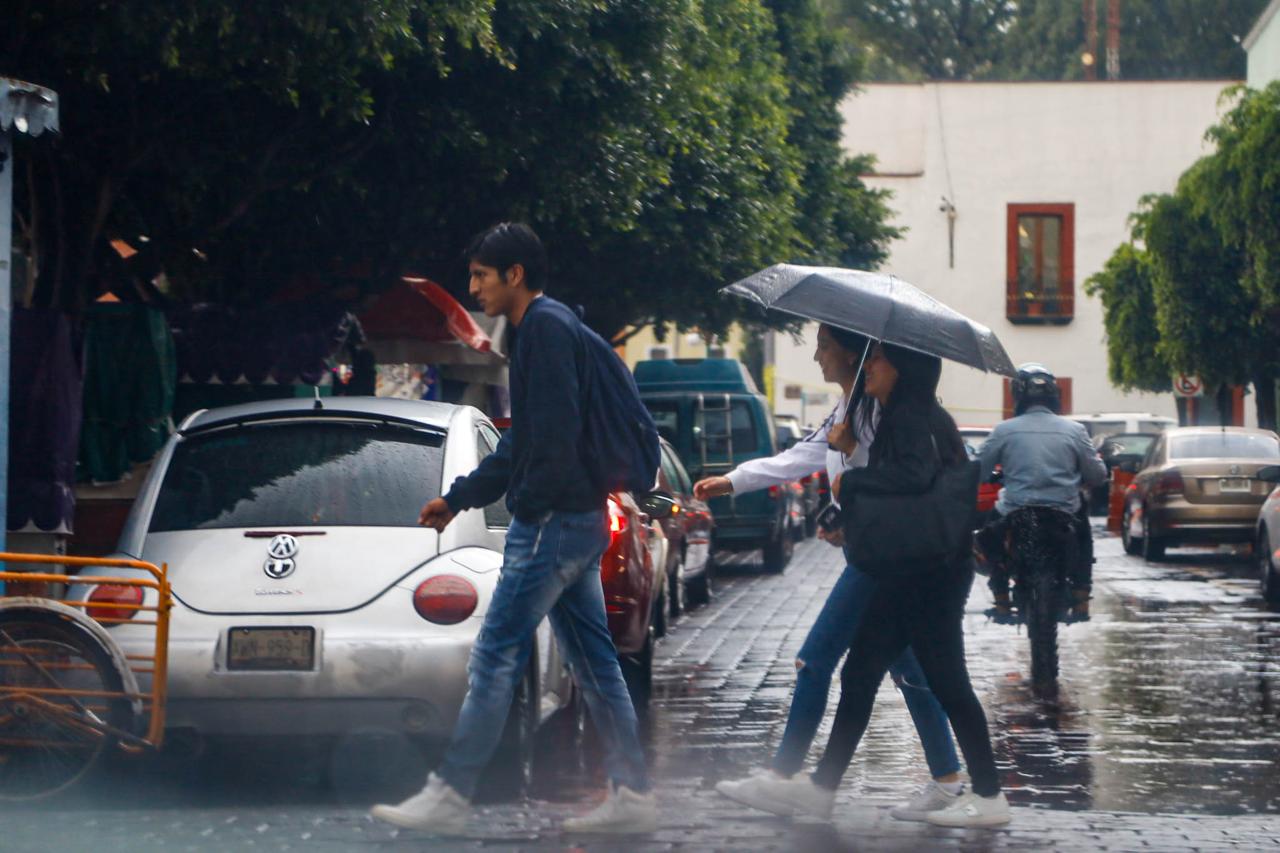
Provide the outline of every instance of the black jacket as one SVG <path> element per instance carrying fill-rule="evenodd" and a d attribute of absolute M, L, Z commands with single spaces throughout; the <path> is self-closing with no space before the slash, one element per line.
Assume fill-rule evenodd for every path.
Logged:
<path fill-rule="evenodd" d="M 877 496 L 921 494 L 929 490 L 942 466 L 963 461 L 956 457 L 955 445 L 959 443 L 958 436 L 937 435 L 934 430 L 955 429 L 945 412 L 933 412 L 936 400 L 908 400 L 885 411 L 870 449 L 868 466 L 861 468 L 850 468 L 841 475 L 839 496 L 843 507 L 851 507 L 855 501 L 875 501 Z M 885 519 L 885 535 L 909 535 L 911 519 Z M 890 575 L 904 577 L 918 572 L 942 569 L 946 566 L 903 565 L 887 569 Z M 972 545 L 967 542 L 957 554 L 957 559 L 965 559 Z"/>
<path fill-rule="evenodd" d="M 587 349 L 581 320 L 570 308 L 544 295 L 531 303 L 518 327 L 513 330 L 509 365 L 512 424 L 495 453 L 486 458 L 472 474 L 457 479 L 444 497 L 452 511 L 489 505 L 506 493 L 506 505 L 519 520 L 533 522 L 549 511 L 583 512 L 604 509 L 607 494 L 593 486 L 581 456 Z"/>

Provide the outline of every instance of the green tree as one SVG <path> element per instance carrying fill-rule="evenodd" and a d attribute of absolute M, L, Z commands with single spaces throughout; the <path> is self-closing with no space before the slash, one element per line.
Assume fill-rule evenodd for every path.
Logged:
<path fill-rule="evenodd" d="M 822 0 L 829 17 L 863 53 L 870 80 L 936 79 L 1040 80 L 1072 80 L 1084 78 L 1086 38 L 1083 3 L 1070 0 Z M 1120 64 L 1122 80 L 1243 78 L 1246 58 L 1240 44 L 1268 0 L 1123 0 L 1120 9 Z M 1098 77 L 1105 77 L 1107 0 L 1094 0 L 1099 30 L 1096 63 Z"/>
<path fill-rule="evenodd" d="M 1155 270 L 1149 253 L 1131 242 L 1119 245 L 1101 270 L 1085 281 L 1085 289 L 1088 294 L 1100 298 L 1103 308 L 1108 350 L 1108 375 L 1112 384 L 1128 390 L 1162 392 L 1170 390 L 1173 371 L 1159 350 L 1160 334 L 1156 324 L 1155 281 Z"/>
<path fill-rule="evenodd" d="M 131 0 L 90 4 L 60 0 L 24 0 L 7 12 L 0 42 L 6 72 L 58 90 L 62 100 L 62 134 L 55 149 L 47 149 L 18 187 L 27 212 L 33 199 L 46 201 L 27 227 L 44 235 L 37 245 L 42 272 L 35 302 L 82 305 L 107 263 L 106 238 L 149 236 L 151 250 L 168 267 L 181 270 L 219 238 L 263 197 L 283 188 L 318 182 L 363 154 L 362 132 L 375 115 L 371 77 L 390 67 L 399 56 L 423 54 L 444 74 L 446 50 L 455 43 L 478 44 L 489 53 L 496 49 L 490 26 L 491 0 L 375 0 L 357 5 L 334 0 L 287 0 L 269 5 L 199 0 L 159 4 Z"/>
<path fill-rule="evenodd" d="M 1246 58 L 1240 44 L 1268 0 L 1124 0 L 1120 7 L 1120 58 L 1121 80 L 1243 78 Z M 1017 16 L 1004 38 L 999 59 L 993 64 L 989 76 L 994 79 L 1081 80 L 1086 69 L 1081 59 L 1087 45 L 1082 4 L 1057 0 L 1019 0 Z M 1105 78 L 1106 1 L 1095 0 L 1099 34 L 1095 60 L 1098 78 Z"/>

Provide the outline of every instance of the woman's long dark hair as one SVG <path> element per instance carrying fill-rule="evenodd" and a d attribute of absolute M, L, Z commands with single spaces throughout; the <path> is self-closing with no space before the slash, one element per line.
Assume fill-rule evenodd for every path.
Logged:
<path fill-rule="evenodd" d="M 882 348 L 885 356 L 898 372 L 898 377 L 885 407 L 885 415 L 902 406 L 917 407 L 925 412 L 943 464 L 948 465 L 967 459 L 963 441 L 952 416 L 938 403 L 936 394 L 941 372 L 941 358 L 884 342 Z"/>
<path fill-rule="evenodd" d="M 870 405 L 863 408 L 858 423 L 854 424 L 853 420 L 859 409 L 859 405 L 866 399 L 865 386 L 865 371 L 859 369 L 851 395 L 846 415 L 846 420 L 857 434 L 869 432 L 874 424 L 875 405 Z M 857 358 L 857 363 L 861 366 L 862 359 L 874 342 L 867 336 L 828 324 L 824 322 L 822 325 L 839 347 Z"/>

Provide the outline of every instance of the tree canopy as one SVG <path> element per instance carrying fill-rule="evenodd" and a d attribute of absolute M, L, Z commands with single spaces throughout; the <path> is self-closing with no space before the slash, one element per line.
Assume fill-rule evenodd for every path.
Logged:
<path fill-rule="evenodd" d="M 1086 38 L 1083 3 L 1057 0 L 823 0 L 833 24 L 844 27 L 866 55 L 871 80 L 951 79 L 964 80 L 1072 80 L 1084 78 Z M 1120 7 L 1120 79 L 1238 79 L 1244 77 L 1246 56 L 1240 44 L 1268 0 L 1124 0 Z M 1094 0 L 1097 19 L 1099 56 L 1093 57 L 1099 78 L 1104 78 L 1107 0 Z"/>
<path fill-rule="evenodd" d="M 1085 285 L 1103 299 L 1112 381 L 1125 386 L 1156 390 L 1162 377 L 1174 371 L 1199 374 L 1209 386 L 1253 383 L 1260 425 L 1276 426 L 1275 381 L 1280 375 L 1280 255 L 1274 247 L 1280 236 L 1280 137 L 1280 82 L 1260 91 L 1241 90 L 1236 104 L 1209 133 L 1219 147 L 1182 174 L 1175 193 L 1146 197 L 1134 218 L 1133 243 L 1120 246 L 1102 271 Z"/>
<path fill-rule="evenodd" d="M 369 0 L 285 0 L 265 6 L 225 0 L 83 4 L 64 0 L 21 0 L 0 40 L 5 72 L 60 91 L 64 130 L 55 145 L 22 152 L 31 169 L 17 181 L 22 232 L 39 268 L 31 301 L 76 309 L 119 272 L 108 239 L 125 239 L 165 272 L 177 299 L 254 302 L 302 280 L 346 284 L 349 297 L 380 289 L 405 271 L 428 274 L 461 291 L 459 251 L 472 233 L 501 219 L 524 219 L 542 234 L 552 255 L 554 295 L 586 305 L 588 321 L 609 334 L 637 321 L 670 320 L 716 332 L 743 314 L 747 305 L 715 297 L 716 288 L 756 268 L 785 259 L 874 266 L 893 236 L 883 193 L 866 188 L 856 176 L 866 165 L 841 153 L 838 103 L 852 86 L 860 65 L 831 35 L 812 0 Z"/>

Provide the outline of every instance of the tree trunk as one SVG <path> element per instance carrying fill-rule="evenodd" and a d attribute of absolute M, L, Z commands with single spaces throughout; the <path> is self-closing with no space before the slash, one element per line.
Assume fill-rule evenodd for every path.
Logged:
<path fill-rule="evenodd" d="M 1257 419 L 1259 428 L 1275 430 L 1277 425 L 1276 394 L 1276 377 L 1268 371 L 1260 371 L 1252 377 L 1255 400 Z"/>

